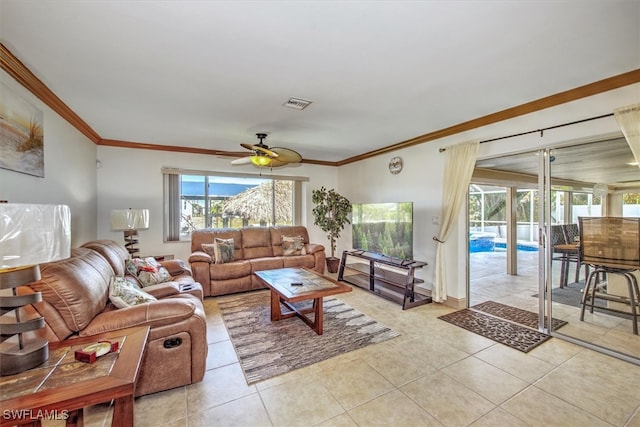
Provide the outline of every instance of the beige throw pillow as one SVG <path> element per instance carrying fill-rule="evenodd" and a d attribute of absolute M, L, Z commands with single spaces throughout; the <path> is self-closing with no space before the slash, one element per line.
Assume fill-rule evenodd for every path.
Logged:
<path fill-rule="evenodd" d="M 209 255 L 215 260 L 215 244 L 211 243 L 203 243 L 201 245 L 203 252 L 204 252 Z"/>
<path fill-rule="evenodd" d="M 299 236 L 288 236 L 282 235 L 282 247 L 284 256 L 293 256 L 302 254 L 302 250 L 304 246 L 304 241 L 303 237 Z"/>

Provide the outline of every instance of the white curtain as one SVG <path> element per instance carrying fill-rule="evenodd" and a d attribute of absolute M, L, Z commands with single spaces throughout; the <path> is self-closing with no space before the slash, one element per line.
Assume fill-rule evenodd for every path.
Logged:
<path fill-rule="evenodd" d="M 445 253 L 447 239 L 456 222 L 461 209 L 464 204 L 470 182 L 475 166 L 479 145 L 479 141 L 472 141 L 445 148 L 445 163 L 443 189 L 443 199 L 441 219 L 441 226 L 438 236 L 433 238 L 437 246 L 435 272 L 435 282 L 432 297 L 435 302 L 441 302 L 447 299 L 447 287 Z"/>
<path fill-rule="evenodd" d="M 616 120 L 632 151 L 639 168 L 640 166 L 640 104 L 636 104 L 630 106 L 619 108 L 614 110 L 614 115 Z"/>

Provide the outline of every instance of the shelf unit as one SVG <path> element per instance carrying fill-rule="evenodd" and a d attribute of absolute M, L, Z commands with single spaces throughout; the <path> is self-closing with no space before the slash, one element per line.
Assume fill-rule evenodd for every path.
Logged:
<path fill-rule="evenodd" d="M 426 266 L 427 262 L 392 257 L 377 253 L 361 250 L 343 251 L 337 280 L 343 281 L 367 290 L 380 296 L 402 304 L 403 310 L 432 302 L 432 297 L 415 292 L 415 284 L 424 282 L 420 279 L 415 277 L 415 270 Z"/>

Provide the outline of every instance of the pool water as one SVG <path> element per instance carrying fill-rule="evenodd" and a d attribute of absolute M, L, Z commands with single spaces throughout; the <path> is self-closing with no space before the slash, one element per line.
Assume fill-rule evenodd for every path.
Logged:
<path fill-rule="evenodd" d="M 517 246 L 517 250 L 521 251 L 536 252 L 538 251 L 538 246 L 528 245 L 524 245 L 518 244 Z M 495 243 L 495 248 L 505 249 L 506 251 L 506 243 Z"/>
<path fill-rule="evenodd" d="M 468 247 L 470 252 L 492 252 L 497 250 L 500 251 L 506 250 L 506 242 L 496 242 L 491 238 L 483 237 L 471 239 Z M 517 251 L 538 252 L 538 246 L 533 244 L 517 244 Z"/>

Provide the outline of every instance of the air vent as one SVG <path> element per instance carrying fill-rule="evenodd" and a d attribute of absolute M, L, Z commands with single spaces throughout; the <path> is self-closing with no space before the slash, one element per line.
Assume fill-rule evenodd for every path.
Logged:
<path fill-rule="evenodd" d="M 292 97 L 282 105 L 286 107 L 299 110 L 303 110 L 304 109 L 312 103 L 312 101 L 307 100 L 299 98 L 294 98 Z"/>

